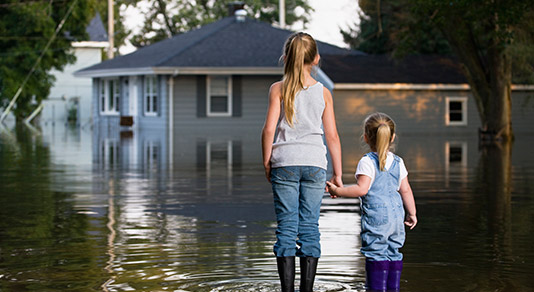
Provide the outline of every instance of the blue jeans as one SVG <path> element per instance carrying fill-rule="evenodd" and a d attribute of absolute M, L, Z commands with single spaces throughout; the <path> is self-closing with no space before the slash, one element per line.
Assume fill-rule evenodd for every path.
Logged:
<path fill-rule="evenodd" d="M 308 166 L 291 166 L 287 167 L 273 168 L 271 171 L 271 180 L 274 198 L 274 203 L 277 220 L 276 236 L 277 240 L 274 246 L 274 252 L 277 257 L 297 256 L 300 257 L 314 257 L 319 258 L 321 254 L 320 239 L 318 224 L 322 199 L 325 190 L 326 170 L 318 167 Z"/>

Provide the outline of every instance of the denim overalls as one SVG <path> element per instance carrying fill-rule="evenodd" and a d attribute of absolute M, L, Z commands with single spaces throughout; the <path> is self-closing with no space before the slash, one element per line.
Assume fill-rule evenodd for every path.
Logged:
<path fill-rule="evenodd" d="M 361 197 L 361 204 L 362 216 L 361 223 L 362 229 L 361 234 L 362 244 L 361 253 L 368 259 L 374 261 L 397 261 L 402 260 L 402 254 L 398 251 L 403 245 L 405 240 L 404 217 L 404 211 L 402 199 L 398 191 L 400 170 L 399 165 L 400 158 L 394 154 L 394 161 L 388 170 L 380 171 L 378 157 L 376 153 L 371 152 L 366 154 L 371 160 L 375 162 L 376 172 L 376 176 L 372 185 L 367 195 Z"/>

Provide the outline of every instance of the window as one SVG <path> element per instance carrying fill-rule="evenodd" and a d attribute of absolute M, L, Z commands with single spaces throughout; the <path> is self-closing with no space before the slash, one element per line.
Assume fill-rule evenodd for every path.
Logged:
<path fill-rule="evenodd" d="M 149 168 L 157 168 L 158 164 L 159 164 L 160 148 L 161 148 L 159 144 L 155 141 L 154 141 L 148 140 L 150 141 L 145 141 L 144 146 L 144 162 L 146 167 Z"/>
<path fill-rule="evenodd" d="M 228 76 L 209 76 L 207 79 L 207 116 L 232 116 L 232 97 L 231 78 Z"/>
<path fill-rule="evenodd" d="M 106 139 L 101 142 L 101 162 L 103 166 L 111 167 L 116 166 L 118 165 L 119 161 L 119 143 L 117 140 L 113 139 Z"/>
<path fill-rule="evenodd" d="M 119 114 L 120 91 L 120 87 L 118 79 L 101 79 L 100 84 L 100 105 L 101 113 L 106 114 Z"/>
<path fill-rule="evenodd" d="M 153 116 L 157 115 L 158 111 L 158 80 L 157 76 L 145 76 L 145 84 L 144 82 L 145 88 L 144 92 L 145 110 L 145 116 Z"/>
<path fill-rule="evenodd" d="M 446 125 L 451 126 L 463 126 L 467 125 L 467 97 L 447 97 L 446 100 Z"/>

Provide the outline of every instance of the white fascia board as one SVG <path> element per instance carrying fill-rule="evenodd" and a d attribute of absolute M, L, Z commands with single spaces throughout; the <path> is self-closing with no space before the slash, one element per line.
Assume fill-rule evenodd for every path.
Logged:
<path fill-rule="evenodd" d="M 143 68 L 131 68 L 109 69 L 96 70 L 78 71 L 74 73 L 74 76 L 79 77 L 102 77 L 123 76 L 146 75 L 207 75 L 283 75 L 283 69 L 278 67 L 145 67 Z"/>
<path fill-rule="evenodd" d="M 110 43 L 106 42 L 87 41 L 82 41 L 80 42 L 75 42 L 71 43 L 72 47 L 77 48 L 108 48 Z"/>
<path fill-rule="evenodd" d="M 155 67 L 153 71 L 157 74 L 190 75 L 197 75 L 201 74 L 212 75 L 283 75 L 283 68 L 279 67 Z"/>
<path fill-rule="evenodd" d="M 423 84 L 401 83 L 334 83 L 334 90 L 449 90 L 466 91 L 470 90 L 469 84 Z M 517 91 L 534 91 L 534 85 L 512 85 L 512 90 Z"/>
<path fill-rule="evenodd" d="M 469 84 L 423 84 L 401 83 L 335 83 L 334 89 L 339 90 L 469 90 Z"/>

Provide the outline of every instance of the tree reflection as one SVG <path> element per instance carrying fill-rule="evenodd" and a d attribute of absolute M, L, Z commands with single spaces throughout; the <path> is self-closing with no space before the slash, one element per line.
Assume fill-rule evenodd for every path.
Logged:
<path fill-rule="evenodd" d="M 34 135 L 23 127 L 17 127 L 13 136 L 15 138 L 9 145 L 0 140 L 0 202 L 0 275 L 0 291 L 53 290 L 76 289 L 88 290 L 99 286 L 101 276 L 99 250 L 99 238 L 89 236 L 89 230 L 94 229 L 88 216 L 76 212 L 72 198 L 74 194 L 54 189 L 54 183 L 58 178 L 67 174 L 66 170 L 51 164 L 50 149 L 43 142 L 41 136 Z"/>

